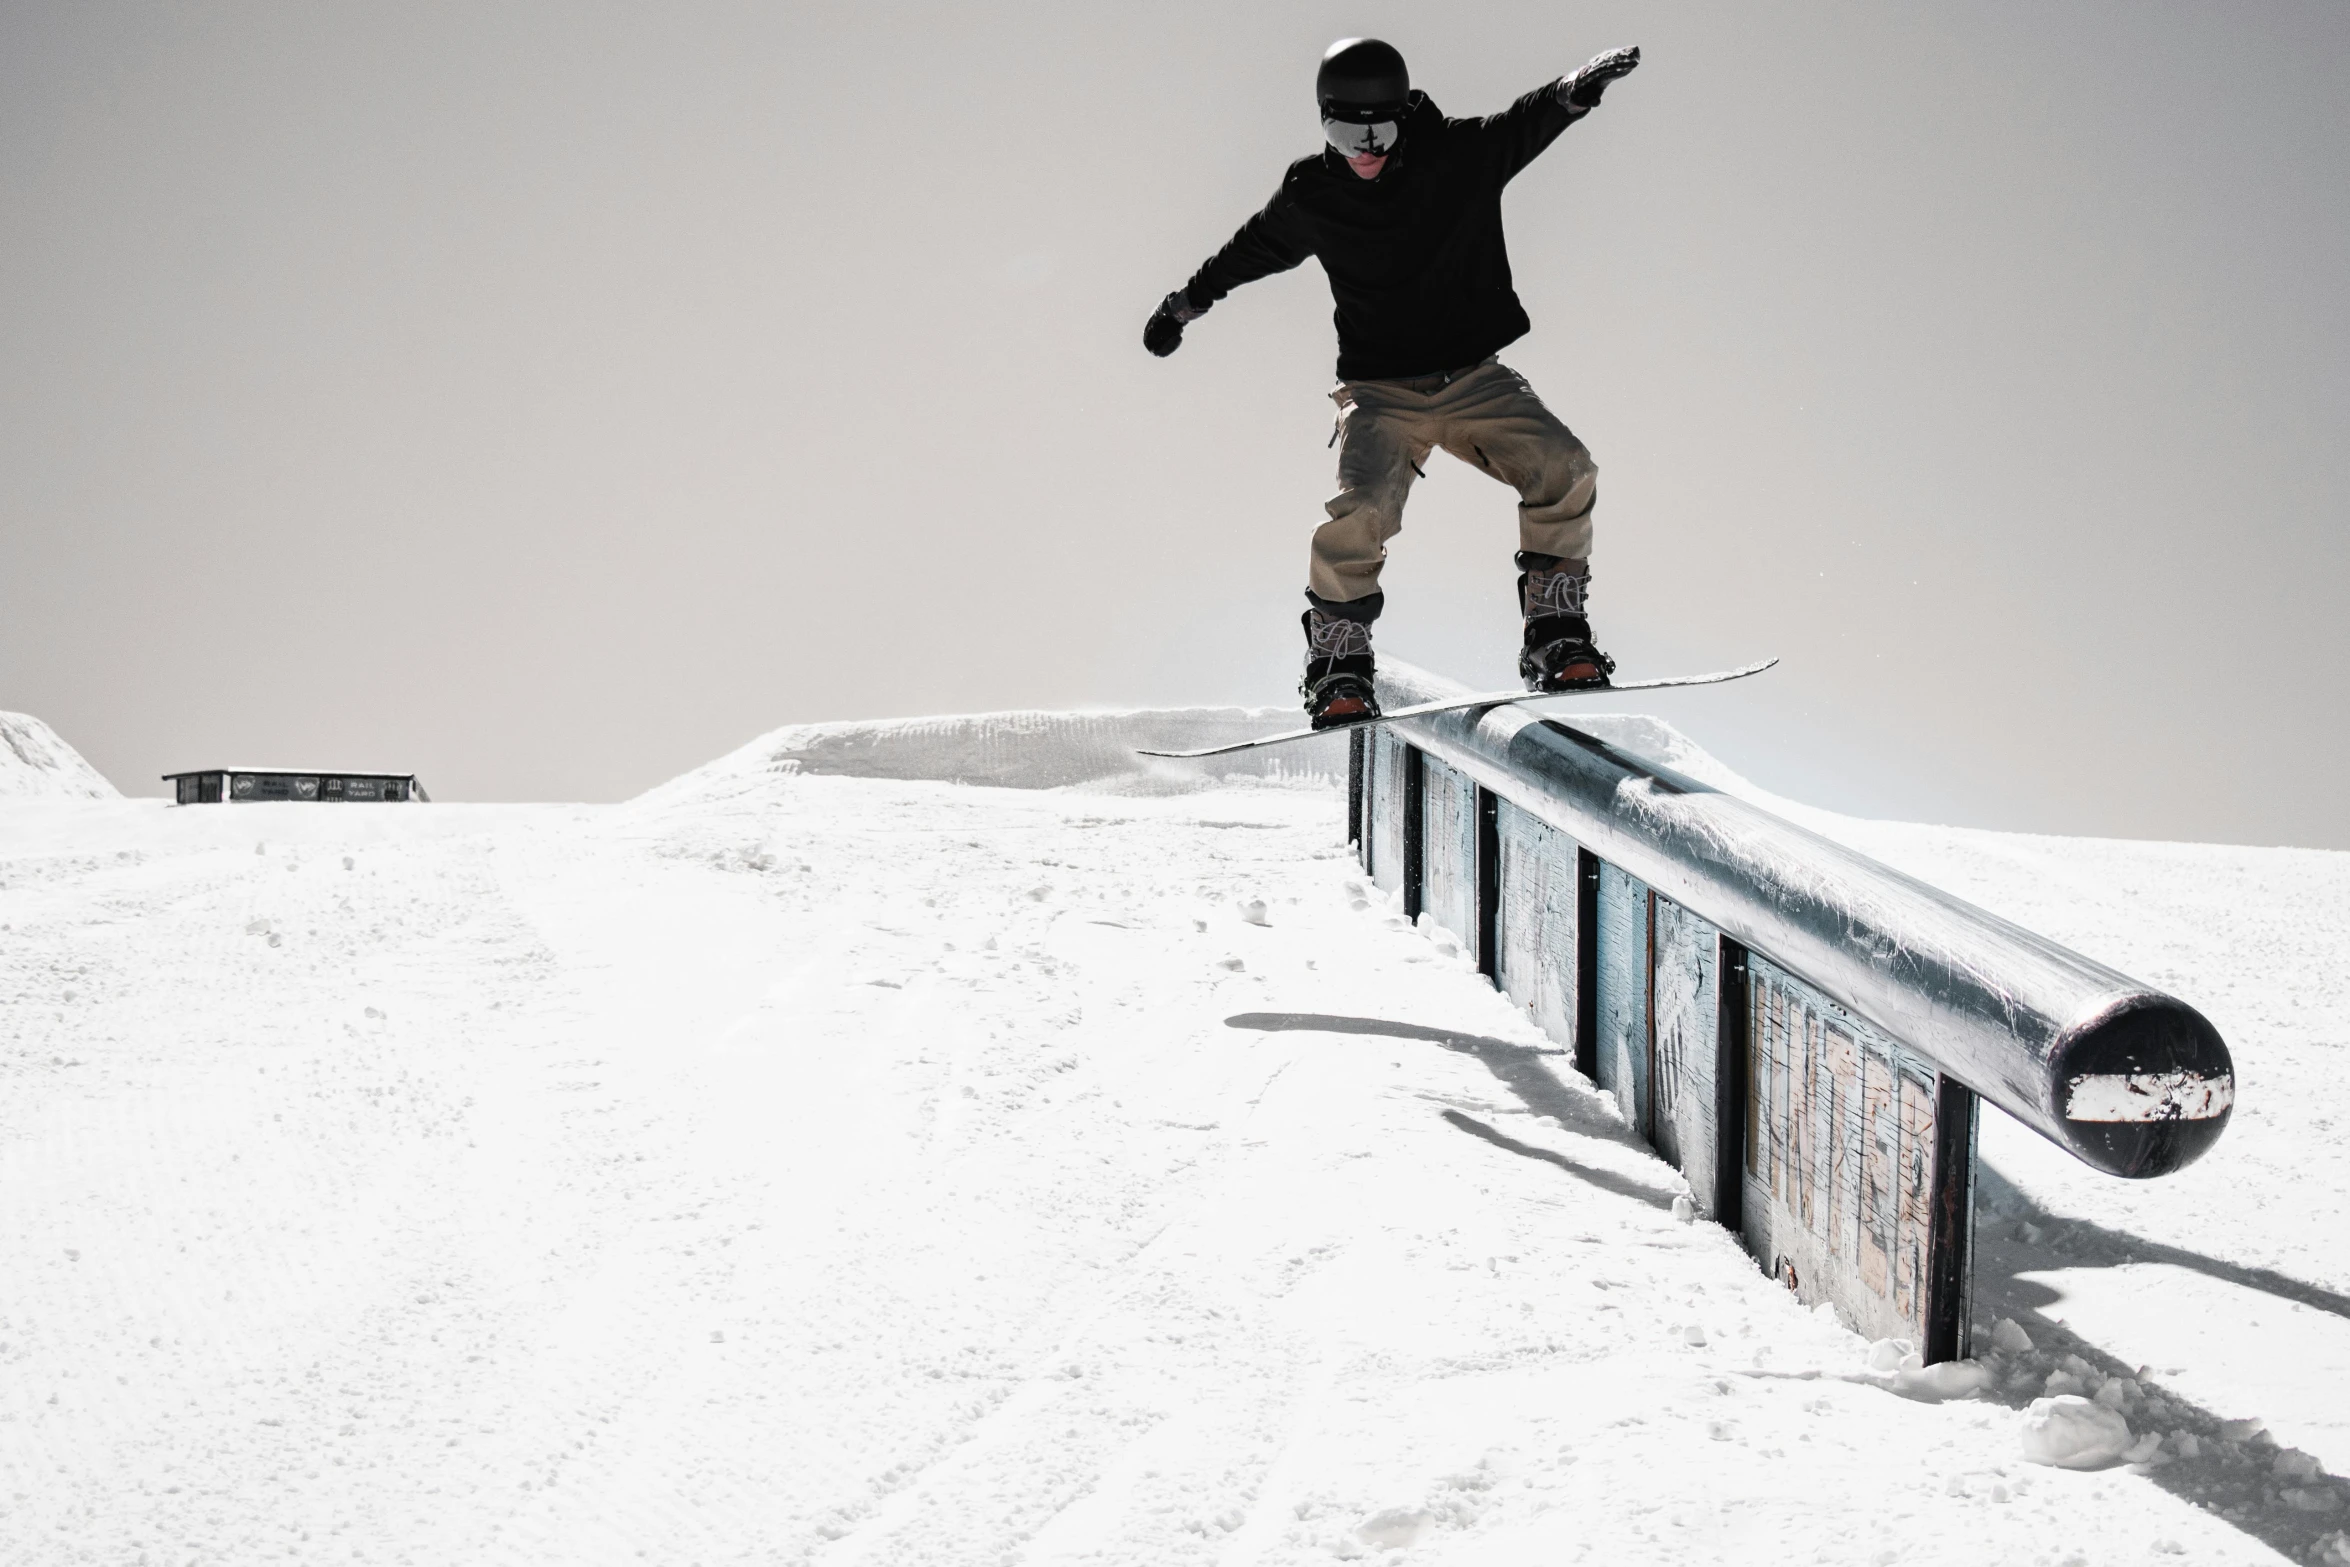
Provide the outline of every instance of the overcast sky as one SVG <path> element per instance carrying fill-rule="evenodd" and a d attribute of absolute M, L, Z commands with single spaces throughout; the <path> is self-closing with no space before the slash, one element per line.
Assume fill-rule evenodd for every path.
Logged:
<path fill-rule="evenodd" d="M 1141 321 L 1318 144 L 1310 79 L 1334 36 L 1385 35 L 1446 112 L 1485 113 L 1608 46 L 1640 43 L 1646 63 L 1511 186 L 1509 241 L 1535 333 L 1508 352 L 1601 463 L 1594 617 L 1628 675 L 1783 657 L 1763 679 L 1649 705 L 1763 783 L 1835 808 L 2016 829 L 2348 846 L 2350 538 L 2350 5 L 1962 4 L 626 5 L 554 4 L 0 6 L 0 706 L 43 716 L 128 792 L 168 769 L 244 761 L 415 768 L 441 798 L 620 798 L 787 721 L 1036 705 L 1294 702 L 1306 538 L 1331 487 L 1329 295 L 1314 264 L 1235 293 L 1164 363 L 1139 349 Z M 1439 455 L 1392 554 L 1381 648 L 1480 685 L 1512 682 L 1514 497 Z"/>

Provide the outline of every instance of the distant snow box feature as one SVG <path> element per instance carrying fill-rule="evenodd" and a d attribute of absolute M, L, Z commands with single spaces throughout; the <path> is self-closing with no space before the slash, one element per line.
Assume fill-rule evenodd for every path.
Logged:
<path fill-rule="evenodd" d="M 59 798 L 120 799 L 119 791 L 44 722 L 28 714 L 0 711 L 0 799 Z"/>
<path fill-rule="evenodd" d="M 1243 755 L 1200 761 L 1140 760 L 1136 752 L 1152 747 L 1216 746 L 1262 733 L 1267 721 L 1289 710 L 1202 707 L 1081 713 L 1025 711 L 792 725 L 772 731 L 729 754 L 652 790 L 644 799 L 664 804 L 732 795 L 775 773 L 937 781 L 1031 790 L 1078 786 L 1125 794 L 1174 794 L 1241 777 L 1322 785 L 1344 779 L 1347 763 L 1344 738 L 1334 734 L 1270 757 Z"/>

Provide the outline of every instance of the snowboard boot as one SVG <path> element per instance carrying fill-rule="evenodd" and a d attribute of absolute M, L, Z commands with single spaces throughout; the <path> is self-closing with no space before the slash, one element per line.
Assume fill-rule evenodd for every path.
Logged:
<path fill-rule="evenodd" d="M 1524 636 L 1519 668 L 1529 690 L 1548 692 L 1607 687 L 1615 661 L 1596 648 L 1586 613 L 1586 596 L 1590 575 L 1586 563 L 1522 550 L 1517 557 Z"/>
<path fill-rule="evenodd" d="M 1318 730 L 1366 721 L 1380 716 L 1374 685 L 1374 663 L 1368 622 L 1325 613 L 1319 606 L 1307 610 L 1301 619 L 1308 645 L 1305 673 L 1299 689 L 1312 727 Z"/>

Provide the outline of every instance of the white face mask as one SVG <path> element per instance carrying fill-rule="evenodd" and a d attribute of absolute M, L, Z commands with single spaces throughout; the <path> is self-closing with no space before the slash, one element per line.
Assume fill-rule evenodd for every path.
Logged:
<path fill-rule="evenodd" d="M 1343 156 L 1349 158 L 1387 155 L 1393 151 L 1398 141 L 1399 126 L 1396 121 L 1386 120 L 1365 124 L 1326 118 L 1322 122 L 1326 140 Z"/>

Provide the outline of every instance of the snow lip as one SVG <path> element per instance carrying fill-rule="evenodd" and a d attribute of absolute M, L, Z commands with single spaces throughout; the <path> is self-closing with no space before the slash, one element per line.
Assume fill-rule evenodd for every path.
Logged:
<path fill-rule="evenodd" d="M 787 725 L 638 797 L 641 801 L 671 804 L 740 792 L 782 775 L 824 775 L 1031 789 L 1082 787 L 1125 793 L 1174 794 L 1233 779 L 1332 784 L 1346 776 L 1345 735 L 1302 741 L 1279 756 L 1251 753 L 1183 761 L 1142 758 L 1137 749 L 1226 743 L 1256 736 L 1288 714 L 1284 709 L 1221 707 L 1080 711 L 1028 710 Z"/>

